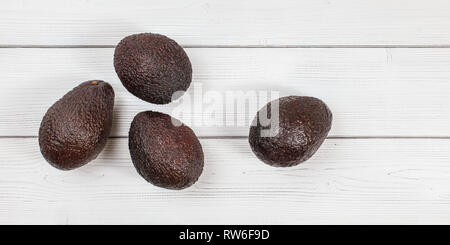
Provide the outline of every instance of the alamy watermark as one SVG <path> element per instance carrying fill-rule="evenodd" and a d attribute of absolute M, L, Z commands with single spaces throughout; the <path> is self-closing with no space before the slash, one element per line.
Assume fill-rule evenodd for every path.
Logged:
<path fill-rule="evenodd" d="M 212 90 L 204 91 L 202 83 L 191 83 L 190 93 L 182 91 L 174 93 L 171 100 L 178 103 L 170 114 L 181 121 L 173 120 L 172 123 L 176 126 L 180 126 L 182 122 L 188 125 L 199 127 L 204 126 L 231 127 L 242 127 L 252 125 L 252 126 L 261 125 L 261 137 L 273 137 L 278 134 L 279 124 L 279 103 L 278 105 L 279 91 L 273 91 L 252 90 L 248 91 L 216 91 Z M 258 120 L 254 120 L 257 111 L 263 108 L 258 114 Z M 270 109 L 264 106 L 272 100 Z"/>

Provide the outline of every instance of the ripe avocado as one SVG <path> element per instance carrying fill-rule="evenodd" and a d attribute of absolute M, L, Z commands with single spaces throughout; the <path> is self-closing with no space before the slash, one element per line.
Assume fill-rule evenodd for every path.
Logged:
<path fill-rule="evenodd" d="M 156 104 L 166 104 L 171 102 L 173 94 L 178 91 L 186 91 L 191 83 L 192 75 L 192 67 L 189 59 L 182 47 L 178 45 L 175 41 L 163 35 L 150 33 L 142 33 L 125 37 L 116 47 L 114 55 L 114 66 L 117 74 L 122 83 L 129 92 L 141 99 L 148 102 Z"/>
<path fill-rule="evenodd" d="M 39 131 L 39 143 L 41 152 L 45 159 L 54 167 L 63 170 L 69 170 L 77 168 L 96 158 L 104 147 L 111 130 L 113 117 L 114 95 L 114 91 L 110 84 L 99 80 L 85 81 L 65 95 L 49 108 L 42 120 Z"/>
<path fill-rule="evenodd" d="M 292 96 L 288 96 L 270 102 L 259 110 L 250 128 L 249 141 L 252 150 L 259 159 L 270 165 L 278 167 L 285 167 L 294 166 L 307 160 L 317 151 L 327 136 L 331 128 L 332 120 L 332 113 L 324 102 L 314 97 Z M 269 118 L 278 114 L 279 122 L 278 133 L 273 137 L 261 137 L 261 131 L 268 128 L 267 124 L 263 125 L 259 122 L 264 117 L 258 118 L 266 111 Z M 271 113 L 271 107 L 274 102 L 278 103 L 279 113 Z"/>
<path fill-rule="evenodd" d="M 157 186 L 169 189 L 183 189 L 189 187 L 197 181 L 202 172 L 204 163 L 204 157 L 202 147 L 198 139 L 192 130 L 174 118 L 166 114 L 150 111 L 146 111 L 138 113 L 133 120 L 129 132 L 129 148 L 132 161 L 139 174 L 147 181 Z M 172 122 L 176 122 L 175 126 Z"/>

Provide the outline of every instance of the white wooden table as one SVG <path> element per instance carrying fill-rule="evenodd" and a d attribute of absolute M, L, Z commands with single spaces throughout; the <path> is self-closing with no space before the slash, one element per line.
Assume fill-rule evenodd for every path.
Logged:
<path fill-rule="evenodd" d="M 0 11 L 0 224 L 450 224 L 450 0 L 296 0 L 289 1 L 137 0 L 118 1 L 104 0 L 64 1 L 56 0 L 2 0 Z M 247 90 L 278 90 L 284 95 L 291 94 L 315 96 L 325 101 L 334 112 L 334 123 L 328 139 L 314 157 L 304 164 L 290 168 L 274 168 L 260 162 L 252 153 L 247 142 L 248 127 L 192 127 L 201 139 L 205 155 L 205 169 L 199 180 L 193 187 L 180 191 L 165 190 L 147 183 L 137 174 L 130 160 L 126 138 L 129 125 L 134 115 L 141 111 L 152 109 L 170 113 L 174 105 L 157 106 L 139 100 L 124 89 L 114 71 L 112 60 L 115 45 L 125 36 L 141 32 L 154 32 L 167 35 L 185 47 L 193 65 L 193 81 L 203 85 L 204 91 Z M 111 83 L 116 93 L 114 128 L 106 148 L 96 160 L 81 168 L 68 172 L 56 170 L 46 163 L 39 151 L 37 135 L 40 122 L 48 107 L 78 83 L 91 79 L 102 79 Z"/>

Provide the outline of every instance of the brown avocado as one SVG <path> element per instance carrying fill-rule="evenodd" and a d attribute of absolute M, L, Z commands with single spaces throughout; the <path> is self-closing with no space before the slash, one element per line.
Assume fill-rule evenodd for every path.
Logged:
<path fill-rule="evenodd" d="M 259 159 L 270 165 L 278 167 L 285 167 L 294 166 L 307 160 L 317 151 L 327 136 L 332 124 L 332 113 L 324 102 L 314 97 L 292 96 L 288 96 L 270 102 L 258 112 L 250 128 L 249 141 L 252 150 Z M 277 133 L 271 135 L 264 135 L 262 130 L 269 130 L 271 126 L 267 123 L 261 123 L 265 111 L 268 118 L 278 117 L 278 125 L 270 129 Z M 273 104 L 278 104 L 278 114 L 276 108 L 272 110 Z"/>
<path fill-rule="evenodd" d="M 39 143 L 41 152 L 45 159 L 54 167 L 63 170 L 69 170 L 77 168 L 96 158 L 104 147 L 111 130 L 113 117 L 114 95 L 114 91 L 110 84 L 99 80 L 85 81 L 65 95 L 49 108 L 42 120 L 39 131 Z"/>
<path fill-rule="evenodd" d="M 204 163 L 204 157 L 202 147 L 198 139 L 192 130 L 174 118 L 166 114 L 150 111 L 146 111 L 138 113 L 133 120 L 129 132 L 129 148 L 132 161 L 139 174 L 147 181 L 157 186 L 169 189 L 183 189 L 189 187 L 197 181 L 202 172 Z"/>
<path fill-rule="evenodd" d="M 114 55 L 114 66 L 117 74 L 125 88 L 132 94 L 145 101 L 156 104 L 165 104 L 170 103 L 175 92 L 183 92 L 187 90 L 190 85 L 192 77 L 192 67 L 189 59 L 182 47 L 173 40 L 163 35 L 150 33 L 142 33 L 125 37 L 116 47 Z"/>

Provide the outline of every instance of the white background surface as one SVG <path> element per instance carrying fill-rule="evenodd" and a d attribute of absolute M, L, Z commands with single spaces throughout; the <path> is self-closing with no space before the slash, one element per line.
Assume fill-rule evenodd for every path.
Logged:
<path fill-rule="evenodd" d="M 60 1 L 2 0 L 0 10 L 0 224 L 327 224 L 450 224 L 450 14 L 450 2 L 446 0 L 388 0 L 366 1 L 353 0 L 233 1 L 193 0 L 112 1 L 108 0 Z M 152 109 L 169 113 L 177 105 L 157 106 L 141 101 L 124 90 L 114 71 L 112 64 L 114 47 L 124 36 L 141 32 L 155 32 L 167 35 L 185 47 L 193 65 L 194 74 L 193 81 L 202 85 L 205 91 L 243 90 L 278 90 L 283 95 L 293 94 L 315 96 L 325 101 L 334 113 L 333 127 L 329 137 L 314 157 L 304 164 L 290 168 L 274 168 L 262 163 L 252 154 L 247 142 L 248 127 L 192 127 L 201 139 L 205 155 L 205 169 L 198 182 L 190 188 L 180 191 L 165 190 L 146 183 L 133 168 L 127 148 L 127 131 L 132 118 L 140 111 Z M 98 159 L 79 169 L 68 172 L 56 170 L 46 163 L 39 151 L 37 134 L 40 122 L 47 109 L 64 94 L 81 82 L 89 79 L 102 79 L 112 84 L 116 93 L 115 119 L 112 137 Z"/>

